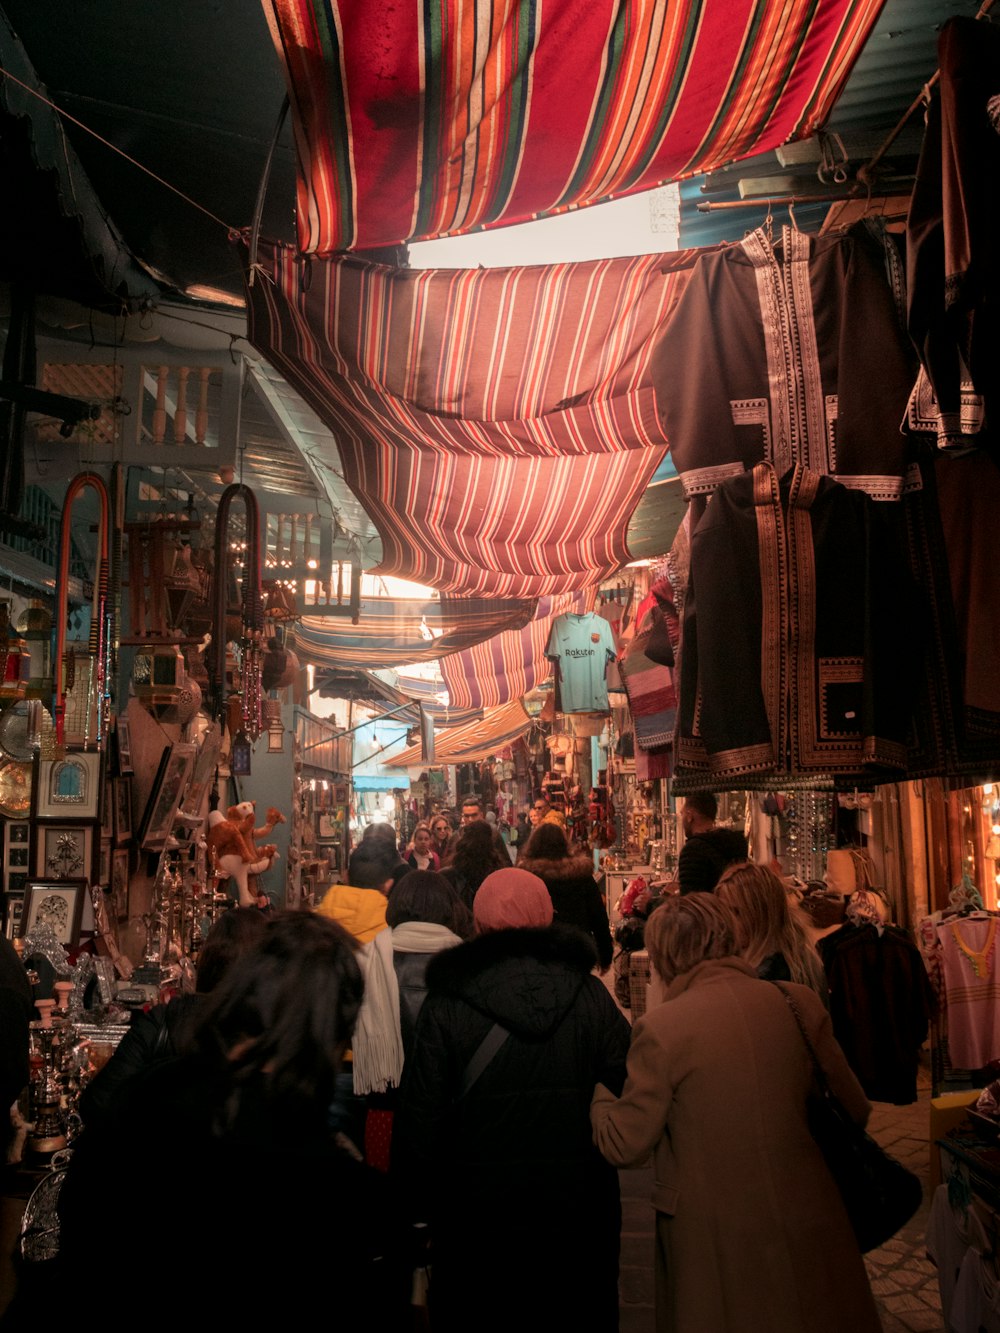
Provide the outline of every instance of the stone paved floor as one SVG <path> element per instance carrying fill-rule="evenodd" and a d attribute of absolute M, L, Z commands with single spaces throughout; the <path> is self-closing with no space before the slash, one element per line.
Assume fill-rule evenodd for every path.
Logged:
<path fill-rule="evenodd" d="M 929 1159 L 929 1079 L 922 1074 L 918 1088 L 918 1102 L 905 1108 L 876 1103 L 868 1129 L 881 1144 L 920 1176 L 926 1186 L 924 1204 L 907 1227 L 884 1246 L 868 1255 L 866 1261 L 885 1333 L 921 1333 L 943 1329 L 936 1272 L 924 1253 L 924 1239 L 930 1202 L 926 1188 Z M 623 1217 L 620 1286 L 621 1333 L 655 1333 L 653 1303 L 653 1214 L 648 1202 L 652 1170 L 621 1171 Z"/>

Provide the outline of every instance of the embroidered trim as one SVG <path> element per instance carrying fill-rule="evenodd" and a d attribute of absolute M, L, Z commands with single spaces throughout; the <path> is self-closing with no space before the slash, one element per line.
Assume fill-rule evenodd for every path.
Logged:
<path fill-rule="evenodd" d="M 818 668 L 819 693 L 820 733 L 823 739 L 850 738 L 856 742 L 860 732 L 861 720 L 859 716 L 856 726 L 849 730 L 831 727 L 829 712 L 829 699 L 827 686 L 838 683 L 858 684 L 863 686 L 864 674 L 864 661 L 862 657 L 840 657 L 838 658 L 820 658 Z"/>
<path fill-rule="evenodd" d="M 743 463 L 738 461 L 688 470 L 681 474 L 681 481 L 686 500 L 694 496 L 713 493 L 722 482 L 734 476 L 741 475 L 746 469 Z"/>
<path fill-rule="evenodd" d="M 837 454 L 837 427 L 839 419 L 839 396 L 835 394 L 828 394 L 824 400 L 826 425 L 828 468 L 830 472 L 836 472 Z"/>
<path fill-rule="evenodd" d="M 894 502 L 900 499 L 904 490 L 904 479 L 899 476 L 870 474 L 846 475 L 836 475 L 833 479 L 848 489 L 867 493 L 872 500 L 886 502 Z"/>
<path fill-rule="evenodd" d="M 810 242 L 808 235 L 785 225 L 782 231 L 782 237 L 789 302 L 789 318 L 797 345 L 797 355 L 792 366 L 794 381 L 801 391 L 801 410 L 798 423 L 799 446 L 796 452 L 798 460 L 814 471 L 827 474 L 834 469 L 828 454 L 823 392 L 809 274 Z"/>
<path fill-rule="evenodd" d="M 775 754 L 771 744 L 763 742 L 755 745 L 719 752 L 709 757 L 710 770 L 714 777 L 768 770 L 775 768 Z"/>
<path fill-rule="evenodd" d="M 957 921 L 951 922 L 951 931 L 957 947 L 969 961 L 974 974 L 978 978 L 983 978 L 989 974 L 989 958 L 995 946 L 998 922 L 995 917 L 990 919 L 986 940 L 982 949 L 978 950 L 974 949 L 962 939 Z"/>
<path fill-rule="evenodd" d="M 784 591 L 784 572 L 787 564 L 778 481 L 774 468 L 763 462 L 753 470 L 753 486 L 758 546 L 761 601 L 760 685 L 774 753 L 780 757 L 786 754 L 785 701 L 787 690 L 787 660 L 784 650 L 787 632 Z"/>
<path fill-rule="evenodd" d="M 781 276 L 770 245 L 763 231 L 758 229 L 741 243 L 754 269 L 765 344 L 770 402 L 772 406 L 772 440 L 770 460 L 782 476 L 795 462 L 787 367 L 790 361 L 791 351 L 782 312 L 784 303 Z"/>

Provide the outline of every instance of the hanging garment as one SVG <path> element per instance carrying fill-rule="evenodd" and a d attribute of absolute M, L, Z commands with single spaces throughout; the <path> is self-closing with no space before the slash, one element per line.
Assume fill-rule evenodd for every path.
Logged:
<path fill-rule="evenodd" d="M 818 941 L 817 948 L 824 962 L 830 989 L 830 1009 L 834 1033 L 868 1098 L 900 1105 L 915 1102 L 919 1049 L 926 1038 L 934 1000 L 921 954 L 904 932 L 889 925 L 880 932 L 872 925 L 847 924 Z"/>
<path fill-rule="evenodd" d="M 682 640 L 679 712 L 675 749 L 676 768 L 710 784 L 740 785 L 735 780 L 765 780 L 771 789 L 800 776 L 894 774 L 904 770 L 912 690 L 912 593 L 893 527 L 897 506 L 875 505 L 867 496 L 800 466 L 782 480 L 768 463 L 759 463 L 752 471 L 724 481 L 694 532 Z"/>
<path fill-rule="evenodd" d="M 779 247 L 760 229 L 739 244 L 703 257 L 696 266 L 654 354 L 653 373 L 672 457 L 689 500 L 697 498 L 699 515 L 705 498 L 725 480 L 766 460 L 781 476 L 797 464 L 882 500 L 898 500 L 903 493 L 909 447 L 899 428 L 916 372 L 916 362 L 901 322 L 902 272 L 893 241 L 860 224 L 842 236 L 814 237 L 785 226 Z M 896 282 L 895 292 L 886 278 L 887 267 Z"/>
<path fill-rule="evenodd" d="M 1000 350 L 1000 264 L 996 243 L 995 184 L 1000 167 L 1000 142 L 996 109 L 1000 95 L 1000 33 L 989 24 L 957 16 L 943 25 L 938 42 L 940 84 L 929 106 L 925 136 L 907 223 L 908 289 L 908 325 L 925 370 L 909 403 L 908 425 L 914 430 L 934 430 L 940 449 L 952 451 L 986 443 L 985 429 L 996 406 L 995 389 Z"/>
<path fill-rule="evenodd" d="M 940 964 L 945 995 L 949 1055 L 953 1066 L 973 1070 L 982 1068 L 991 1061 L 1000 1057 L 1000 987 L 997 952 L 998 917 L 992 915 L 979 917 L 954 917 L 939 922 L 935 928 L 940 951 Z"/>
<path fill-rule="evenodd" d="M 584 712 L 609 712 L 606 676 L 607 664 L 615 658 L 615 645 L 609 622 L 594 613 L 580 614 L 564 613 L 553 622 L 545 654 L 556 664 L 559 683 L 560 711 L 565 713 Z"/>

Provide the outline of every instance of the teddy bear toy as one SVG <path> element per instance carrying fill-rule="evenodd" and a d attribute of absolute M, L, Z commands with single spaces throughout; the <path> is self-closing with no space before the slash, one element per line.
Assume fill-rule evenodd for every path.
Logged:
<path fill-rule="evenodd" d="M 255 801 L 245 801 L 229 807 L 225 814 L 218 810 L 210 812 L 204 843 L 208 853 L 210 866 L 219 877 L 231 879 L 236 885 L 236 896 L 241 907 L 266 906 L 268 901 L 256 881 L 256 877 L 269 869 L 277 856 L 277 844 L 269 843 L 258 846 L 258 840 L 267 836 L 277 824 L 286 822 L 280 811 L 273 807 L 267 809 L 267 823 L 255 829 Z"/>

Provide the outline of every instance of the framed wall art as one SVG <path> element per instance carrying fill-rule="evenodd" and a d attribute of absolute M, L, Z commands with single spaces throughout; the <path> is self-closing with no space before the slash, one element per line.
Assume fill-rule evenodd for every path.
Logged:
<path fill-rule="evenodd" d="M 193 773 L 198 753 L 198 746 L 187 743 L 178 743 L 171 747 L 167 761 L 152 792 L 142 834 L 141 845 L 144 850 L 160 850 L 173 829 L 175 815 L 183 800 Z"/>
<path fill-rule="evenodd" d="M 36 789 L 36 814 L 39 819 L 97 819 L 99 814 L 101 783 L 101 754 L 96 752 L 71 752 L 57 760 L 40 760 L 38 768 L 38 779 Z"/>
<path fill-rule="evenodd" d="M 125 717 L 118 717 L 115 728 L 118 774 L 122 776 L 130 775 L 134 772 L 132 759 L 129 722 Z"/>
<path fill-rule="evenodd" d="M 3 888 L 6 893 L 24 890 L 26 881 L 31 876 L 30 857 L 30 824 L 26 821 L 4 821 L 3 830 Z"/>
<path fill-rule="evenodd" d="M 37 827 L 35 876 L 55 880 L 91 879 L 93 861 L 93 826 L 88 824 L 60 825 L 45 824 Z"/>
<path fill-rule="evenodd" d="M 82 916 L 84 897 L 87 887 L 85 879 L 72 881 L 34 880 L 28 884 L 21 922 L 21 933 L 26 935 L 37 925 L 48 924 L 53 927 L 58 942 L 66 946 L 75 945 L 79 935 Z"/>
<path fill-rule="evenodd" d="M 114 839 L 117 844 L 127 843 L 132 838 L 132 808 L 131 777 L 118 777 L 113 780 L 113 798 L 114 812 L 113 816 L 114 834 Z"/>
<path fill-rule="evenodd" d="M 6 895 L 4 913 L 4 934 L 6 938 L 12 940 L 21 933 L 20 926 L 22 918 L 25 898 L 25 893 L 23 889 L 18 892 L 11 892 Z"/>
<path fill-rule="evenodd" d="M 111 886 L 112 842 L 102 836 L 100 843 L 98 862 L 97 882 L 104 890 L 109 890 Z"/>
<path fill-rule="evenodd" d="M 119 848 L 114 850 L 112 857 L 110 889 L 110 913 L 118 920 L 127 920 L 129 913 L 129 853 L 127 848 Z"/>

